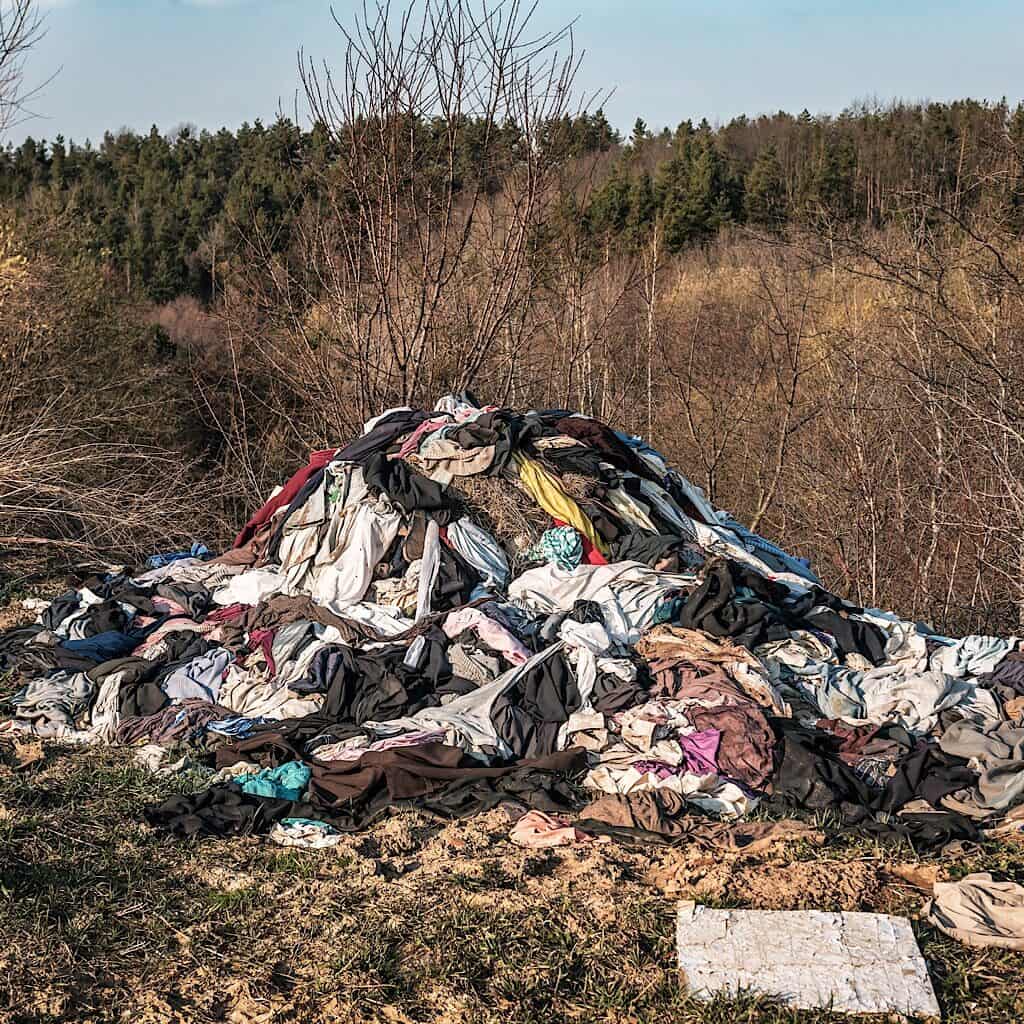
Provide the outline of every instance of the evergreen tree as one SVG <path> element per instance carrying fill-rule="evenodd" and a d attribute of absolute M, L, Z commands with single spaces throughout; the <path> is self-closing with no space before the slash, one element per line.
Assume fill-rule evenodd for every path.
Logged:
<path fill-rule="evenodd" d="M 744 193 L 744 211 L 748 220 L 759 225 L 776 228 L 782 224 L 787 215 L 787 204 L 782 170 L 775 147 L 771 143 L 759 152 L 746 178 Z"/>
<path fill-rule="evenodd" d="M 648 171 L 643 171 L 632 183 L 629 196 L 629 213 L 627 223 L 627 229 L 631 240 L 635 242 L 643 238 L 657 217 L 658 208 L 653 181 Z"/>

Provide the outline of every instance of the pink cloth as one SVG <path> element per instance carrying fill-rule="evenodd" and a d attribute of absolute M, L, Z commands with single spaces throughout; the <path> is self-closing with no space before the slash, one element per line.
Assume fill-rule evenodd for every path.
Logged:
<path fill-rule="evenodd" d="M 509 835 L 510 841 L 519 846 L 530 848 L 547 848 L 578 843 L 590 843 L 595 841 L 595 837 L 576 828 L 563 819 L 555 818 L 537 810 L 531 810 L 516 822 Z M 605 843 L 611 837 L 603 836 L 596 840 Z"/>
<path fill-rule="evenodd" d="M 398 458 L 405 458 L 418 449 L 419 443 L 424 434 L 437 430 L 451 422 L 451 418 L 446 415 L 427 420 L 417 426 L 402 445 L 398 453 Z"/>
<path fill-rule="evenodd" d="M 135 648 L 132 653 L 137 656 L 159 642 L 166 634 L 177 631 L 203 632 L 203 625 L 186 617 L 177 617 L 168 620 L 146 637 L 144 641 Z"/>
<path fill-rule="evenodd" d="M 445 620 L 442 629 L 449 638 L 453 638 L 470 628 L 486 645 L 501 653 L 511 665 L 521 665 L 531 658 L 531 652 L 510 632 L 506 628 L 487 616 L 477 608 L 467 607 L 451 612 Z"/>
<path fill-rule="evenodd" d="M 237 603 L 215 609 L 208 613 L 205 621 L 220 623 L 229 622 L 239 618 L 248 610 L 250 606 Z"/>
<path fill-rule="evenodd" d="M 254 650 L 258 647 L 262 648 L 267 666 L 271 677 L 276 677 L 277 673 L 272 651 L 272 644 L 277 630 L 265 629 L 257 629 L 250 632 L 248 638 L 249 647 Z"/>

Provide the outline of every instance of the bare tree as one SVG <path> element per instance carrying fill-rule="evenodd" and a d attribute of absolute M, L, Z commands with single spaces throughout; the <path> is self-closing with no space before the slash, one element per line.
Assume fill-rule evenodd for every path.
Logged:
<path fill-rule="evenodd" d="M 0 136 L 9 130 L 25 112 L 25 105 L 39 88 L 27 89 L 25 81 L 25 64 L 29 51 L 37 44 L 44 34 L 43 19 L 36 0 L 0 0 Z"/>
<path fill-rule="evenodd" d="M 569 29 L 534 34 L 529 27 L 535 7 L 515 0 L 491 4 L 466 0 L 420 0 L 400 15 L 386 1 L 364 10 L 352 27 L 340 26 L 346 46 L 339 69 L 302 58 L 302 80 L 314 124 L 329 142 L 333 157 L 322 170 L 326 212 L 312 227 L 310 294 L 334 322 L 334 367 L 347 375 L 360 411 L 365 414 L 391 400 L 407 401 L 436 382 L 462 388 L 478 380 L 490 355 L 521 329 L 539 273 L 533 255 L 546 217 L 557 199 L 556 176 L 561 160 L 548 135 L 550 126 L 573 113 L 573 81 L 579 63 Z"/>

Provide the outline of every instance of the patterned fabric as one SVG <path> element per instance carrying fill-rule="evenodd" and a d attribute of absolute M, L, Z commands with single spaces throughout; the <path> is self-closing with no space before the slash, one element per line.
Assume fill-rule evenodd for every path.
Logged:
<path fill-rule="evenodd" d="M 572 570 L 580 564 L 583 556 L 582 538 L 577 530 L 569 526 L 562 526 L 547 530 L 536 544 L 525 553 L 528 559 L 554 563 L 563 570 Z"/>

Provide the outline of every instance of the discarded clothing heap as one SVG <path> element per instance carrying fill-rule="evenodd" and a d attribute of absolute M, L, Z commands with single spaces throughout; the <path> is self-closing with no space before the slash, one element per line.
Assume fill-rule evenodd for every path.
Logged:
<path fill-rule="evenodd" d="M 367 423 L 361 435 L 342 448 L 319 451 L 250 518 L 229 550 L 215 557 L 201 545 L 152 556 L 141 570 L 105 571 L 74 579 L 31 625 L 0 634 L 0 670 L 13 670 L 20 685 L 1 730 L 69 741 L 186 747 L 208 765 L 210 787 L 148 809 L 149 821 L 183 836 L 263 833 L 288 844 L 322 846 L 398 807 L 414 806 L 447 818 L 471 814 L 503 802 L 529 812 L 514 841 L 540 846 L 586 839 L 576 825 L 631 841 L 684 842 L 701 814 L 735 819 L 766 800 L 785 810 L 826 811 L 839 826 L 938 846 L 1024 814 L 1024 656 L 1014 639 L 938 636 L 886 612 L 856 607 L 824 589 L 808 565 L 711 507 L 704 495 L 643 441 L 571 411 L 482 408 L 464 395 L 444 397 L 432 410 L 390 409 Z"/>

